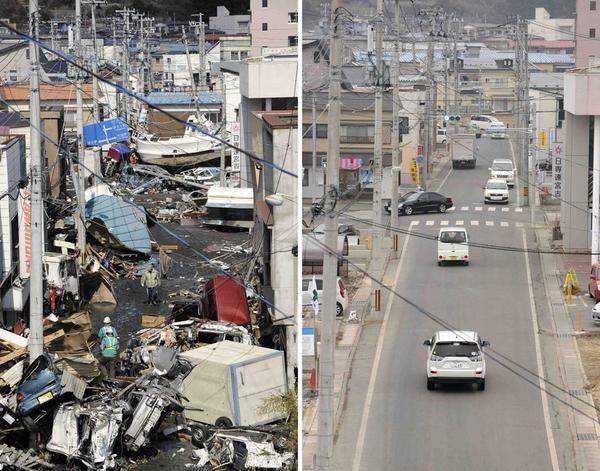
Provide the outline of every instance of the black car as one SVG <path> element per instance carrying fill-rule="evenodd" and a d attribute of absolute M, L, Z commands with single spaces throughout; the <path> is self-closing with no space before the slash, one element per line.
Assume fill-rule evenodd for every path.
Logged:
<path fill-rule="evenodd" d="M 447 209 L 452 207 L 453 203 L 452 199 L 435 192 L 430 192 L 426 191 L 412 194 L 407 197 L 404 201 L 399 204 L 398 210 L 399 214 L 410 215 L 419 212 L 437 212 L 444 213 Z"/>
<path fill-rule="evenodd" d="M 417 194 L 422 192 L 421 190 L 418 190 L 414 191 L 409 191 L 404 194 L 400 197 L 399 196 L 398 203 L 400 209 L 400 205 L 404 203 L 411 195 Z M 391 202 L 388 202 L 384 207 L 385 212 L 386 212 L 391 215 Z"/>

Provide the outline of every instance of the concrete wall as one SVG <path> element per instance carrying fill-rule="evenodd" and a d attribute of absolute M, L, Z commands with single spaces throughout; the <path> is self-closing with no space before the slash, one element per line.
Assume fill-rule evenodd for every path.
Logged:
<path fill-rule="evenodd" d="M 249 98 L 277 98 L 296 97 L 301 78 L 299 73 L 297 60 L 277 60 L 248 61 L 243 63 L 240 72 L 241 94 Z"/>
<path fill-rule="evenodd" d="M 600 59 L 600 4 L 597 3 L 596 10 L 590 10 L 590 0 L 576 0 L 576 35 L 575 39 L 576 43 L 575 51 L 576 61 L 576 67 L 586 67 L 592 63 Z M 587 39 L 589 36 L 590 28 L 596 28 L 596 39 Z"/>
<path fill-rule="evenodd" d="M 566 112 L 565 125 L 566 126 L 562 178 L 561 228 L 563 236 L 563 247 L 570 250 L 576 249 L 587 250 L 591 244 L 590 221 L 588 204 L 589 116 L 579 116 Z"/>
<path fill-rule="evenodd" d="M 251 16 L 250 31 L 252 38 L 252 47 L 251 56 L 261 56 L 263 48 L 269 48 L 288 47 L 288 36 L 298 36 L 298 23 L 288 23 L 288 14 L 291 12 L 298 12 L 298 4 L 297 0 L 266 0 L 267 6 L 263 7 L 264 0 L 251 0 Z M 267 23 L 267 31 L 262 30 L 263 23 Z"/>

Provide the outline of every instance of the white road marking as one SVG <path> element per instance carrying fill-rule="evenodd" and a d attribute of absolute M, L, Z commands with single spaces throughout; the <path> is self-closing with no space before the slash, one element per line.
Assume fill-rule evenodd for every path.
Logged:
<path fill-rule="evenodd" d="M 448 211 L 446 212 L 455 211 L 456 207 L 452 206 L 454 207 L 449 208 L 445 211 Z"/>
<path fill-rule="evenodd" d="M 459 220 L 455 222 L 456 226 L 462 226 L 464 225 L 464 221 L 463 220 Z"/>
<path fill-rule="evenodd" d="M 509 208 L 507 207 L 503 207 L 502 210 L 502 212 L 508 212 L 509 210 Z"/>
<path fill-rule="evenodd" d="M 522 234 L 528 286 L 530 301 L 530 312 L 532 320 L 536 354 L 540 393 L 542 401 L 542 406 L 543 412 L 553 471 L 560 471 L 550 418 L 549 412 L 548 401 L 544 386 L 545 382 L 545 373 L 543 368 L 539 336 L 539 328 L 537 318 L 530 265 L 527 250 L 528 251 L 525 230 L 522 230 Z"/>
<path fill-rule="evenodd" d="M 517 228 L 519 228 L 523 227 L 524 224 L 521 222 L 516 222 L 515 224 Z"/>
<path fill-rule="evenodd" d="M 500 223 L 501 227 L 508 227 L 509 225 L 509 223 L 505 221 L 501 221 Z"/>
<path fill-rule="evenodd" d="M 516 209 L 515 207 L 515 212 L 523 212 L 523 208 L 521 207 L 517 207 Z"/>
<path fill-rule="evenodd" d="M 411 226 L 416 225 L 414 226 L 419 225 L 420 221 L 418 220 L 413 220 L 413 222 L 412 220 L 410 224 Z"/>
<path fill-rule="evenodd" d="M 488 207 L 488 211 L 493 212 L 497 209 L 494 207 Z"/>
<path fill-rule="evenodd" d="M 475 211 L 482 211 L 482 207 L 480 206 L 476 206 L 475 209 Z"/>
<path fill-rule="evenodd" d="M 477 226 L 479 225 L 479 221 L 477 220 L 471 220 L 470 222 L 471 226 Z"/>
<path fill-rule="evenodd" d="M 426 222 L 426 226 L 432 226 L 434 225 L 434 221 L 433 220 L 429 220 L 427 221 Z"/>
<path fill-rule="evenodd" d="M 469 207 L 467 206 L 462 206 L 461 209 L 461 211 L 468 211 L 469 209 Z"/>
<path fill-rule="evenodd" d="M 383 321 L 378 338 L 377 345 L 365 400 L 357 441 L 352 470 L 355 471 L 360 471 L 361 467 L 362 456 L 367 426 L 372 401 L 383 348 L 384 339 L 393 302 L 395 296 L 390 293 Z M 409 239 L 411 234 L 409 229 L 404 241 L 400 258 L 394 279 L 393 286 L 395 287 L 398 283 L 399 278 L 404 260 Z"/>
<path fill-rule="evenodd" d="M 449 221 L 448 220 L 444 220 L 440 222 L 440 225 L 443 226 L 447 226 L 449 225 Z"/>

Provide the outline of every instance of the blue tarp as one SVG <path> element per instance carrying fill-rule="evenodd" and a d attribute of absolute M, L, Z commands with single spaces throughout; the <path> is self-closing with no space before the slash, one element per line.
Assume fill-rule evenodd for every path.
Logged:
<path fill-rule="evenodd" d="M 122 118 L 111 119 L 100 123 L 87 125 L 83 127 L 84 138 L 86 146 L 99 146 L 111 143 L 129 141 L 129 135 L 128 126 Z"/>
<path fill-rule="evenodd" d="M 129 250 L 140 252 L 147 255 L 151 254 L 151 248 L 150 235 L 146 223 L 146 216 L 144 211 L 138 207 L 119 198 L 108 195 L 99 195 L 89 200 L 86 204 L 86 219 L 101 221 L 108 231 L 110 240 L 108 244 L 118 246 L 120 245 Z M 89 231 L 94 232 L 101 233 L 102 231 L 98 224 L 90 221 Z"/>

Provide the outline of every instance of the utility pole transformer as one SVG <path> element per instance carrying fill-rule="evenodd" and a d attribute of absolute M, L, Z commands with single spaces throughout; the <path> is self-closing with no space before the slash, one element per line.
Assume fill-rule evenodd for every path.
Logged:
<path fill-rule="evenodd" d="M 342 0 L 331 0 L 331 22 L 329 86 L 328 137 L 327 184 L 324 207 L 325 217 L 325 245 L 327 249 L 323 250 L 323 308 L 321 314 L 321 345 L 319 361 L 318 396 L 318 433 L 319 437 L 315 468 L 320 471 L 330 471 L 332 467 L 334 420 L 333 398 L 334 390 L 334 361 L 336 330 L 337 279 L 338 271 L 337 247 L 338 241 L 338 214 L 335 210 L 339 195 L 340 126 L 341 102 L 342 22 L 338 17 L 338 12 L 341 6 Z"/>
<path fill-rule="evenodd" d="M 380 280 L 383 275 L 383 228 L 382 196 L 383 178 L 383 89 L 384 85 L 383 42 L 384 27 L 383 18 L 383 0 L 377 0 L 377 11 L 375 29 L 375 51 L 376 55 L 375 68 L 375 108 L 373 170 L 373 219 L 374 225 L 372 229 L 373 239 L 371 257 L 370 270 L 375 280 Z M 379 286 L 373 282 L 371 290 L 371 316 L 377 316 L 380 311 L 375 310 L 379 307 L 376 301 Z"/>
<path fill-rule="evenodd" d="M 30 202 L 31 206 L 30 227 L 31 232 L 30 243 L 30 316 L 29 355 L 30 363 L 43 353 L 43 265 L 44 243 L 43 177 L 44 160 L 42 153 L 40 103 L 39 48 L 35 42 L 30 41 L 29 46 L 31 71 L 30 78 L 30 154 L 31 176 L 31 191 Z M 29 0 L 29 20 L 30 36 L 37 40 L 39 39 L 39 17 L 38 0 Z"/>

